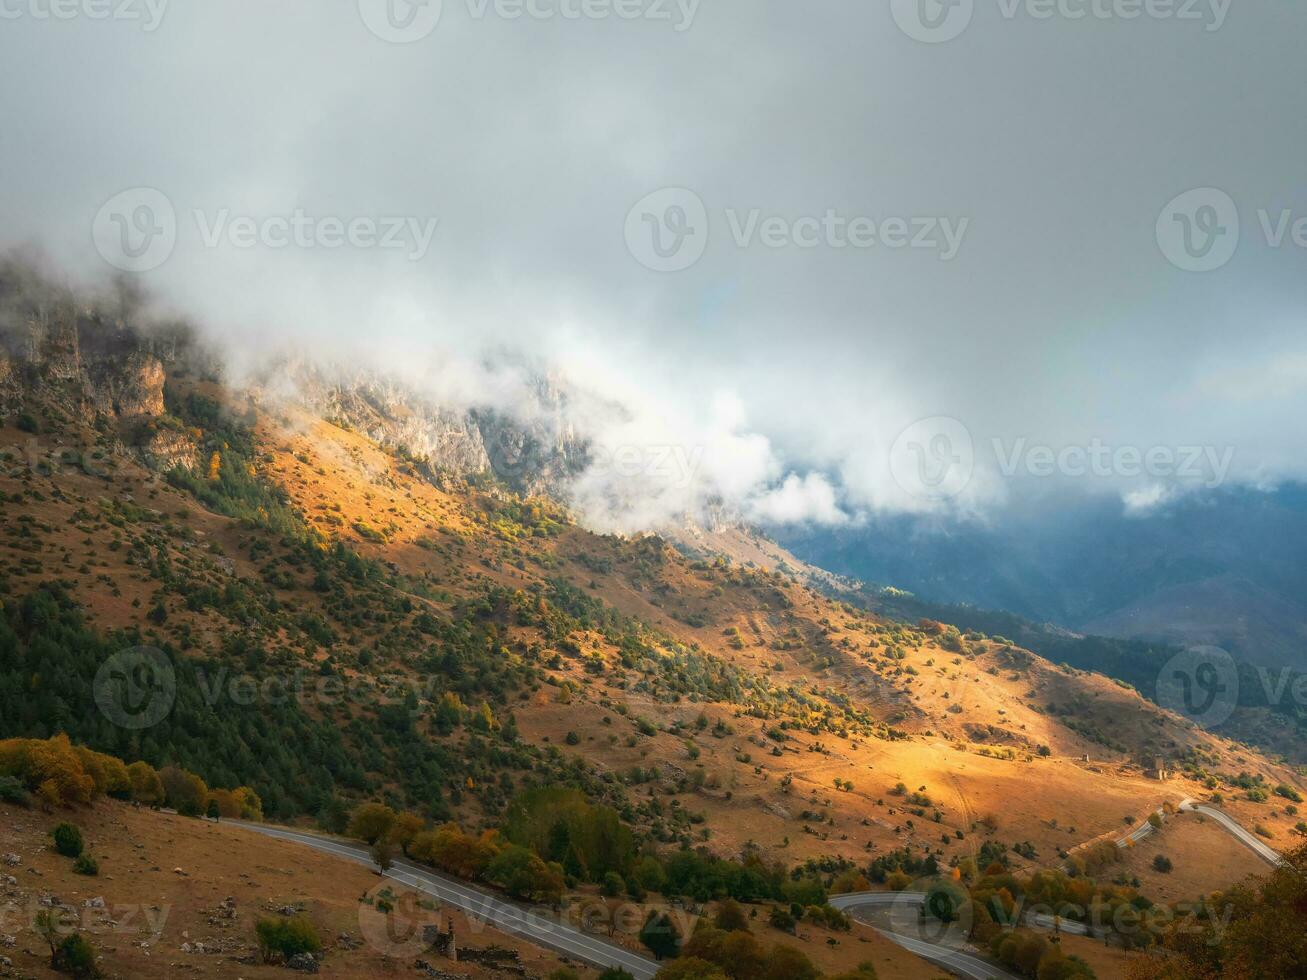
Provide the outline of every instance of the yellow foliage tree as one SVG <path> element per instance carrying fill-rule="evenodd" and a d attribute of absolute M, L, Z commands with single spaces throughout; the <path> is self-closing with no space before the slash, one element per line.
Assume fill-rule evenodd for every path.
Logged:
<path fill-rule="evenodd" d="M 130 781 L 132 799 L 144 804 L 151 805 L 161 804 L 164 799 L 164 791 L 163 784 L 157 771 L 147 763 L 138 760 L 127 767 L 128 776 Z"/>

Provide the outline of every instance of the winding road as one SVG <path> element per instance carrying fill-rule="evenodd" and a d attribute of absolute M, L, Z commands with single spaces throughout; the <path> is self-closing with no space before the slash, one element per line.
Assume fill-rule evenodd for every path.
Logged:
<path fill-rule="evenodd" d="M 652 980 L 660 965 L 656 961 L 632 952 L 619 945 L 585 933 L 563 922 L 536 913 L 463 882 L 397 859 L 385 876 L 434 897 L 444 904 L 458 909 L 501 930 L 600 967 L 621 967 L 640 980 Z M 240 821 L 224 822 L 272 837 L 305 845 L 377 869 L 366 846 L 355 842 Z"/>
<path fill-rule="evenodd" d="M 656 961 L 555 919 L 536 913 L 464 882 L 398 859 L 384 876 L 429 895 L 503 931 L 600 967 L 620 966 L 639 980 L 652 980 L 660 965 Z M 924 939 L 921 911 L 927 895 L 915 892 L 860 892 L 832 896 L 829 904 L 844 911 L 871 910 L 869 919 L 858 919 L 913 954 L 968 980 L 1018 980 L 1012 974 L 984 959 L 957 936 L 946 945 Z M 377 870 L 366 846 L 356 842 L 261 824 L 229 820 L 228 824 L 358 862 Z M 1207 816 L 1273 867 L 1283 863 L 1281 855 L 1220 810 L 1186 798 L 1177 809 Z M 1088 935 L 1088 928 L 1079 922 L 1043 914 L 1027 915 L 1027 925 L 1079 935 Z M 1123 848 L 1148 836 L 1154 829 L 1146 820 L 1115 843 Z M 947 933 L 947 927 L 937 923 L 932 932 Z"/>
<path fill-rule="evenodd" d="M 1203 804 L 1198 804 L 1191 800 L 1186 800 L 1180 806 L 1180 810 L 1190 810 L 1213 819 L 1224 829 L 1260 857 L 1273 866 L 1277 867 L 1285 863 L 1282 855 L 1267 845 L 1254 834 L 1248 831 L 1222 811 Z"/>
<path fill-rule="evenodd" d="M 851 913 L 869 909 L 884 912 L 882 917 L 858 917 L 858 921 L 875 929 L 892 941 L 918 956 L 959 976 L 973 980 L 1019 980 L 1011 974 L 977 955 L 960 934 L 949 935 L 949 927 L 935 919 L 923 920 L 920 913 L 927 894 L 915 892 L 861 892 L 835 895 L 828 900 L 832 906 Z M 927 928 L 935 939 L 944 939 L 945 943 L 933 942 L 921 937 Z"/>

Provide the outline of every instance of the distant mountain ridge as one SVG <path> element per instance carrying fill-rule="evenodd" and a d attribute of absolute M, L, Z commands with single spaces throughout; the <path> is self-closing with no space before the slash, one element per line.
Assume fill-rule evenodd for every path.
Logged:
<path fill-rule="evenodd" d="M 781 543 L 807 562 L 868 582 L 900 587 L 930 601 L 1008 611 L 1035 621 L 1056 623 L 1079 632 L 1159 640 L 1174 644 L 1216 644 L 1255 664 L 1307 667 L 1307 488 L 1291 483 L 1274 490 L 1227 488 L 1189 494 L 1144 515 L 1129 516 L 1115 499 L 1069 502 L 1055 512 L 999 513 L 988 523 L 926 523 L 910 517 L 877 517 L 856 529 L 780 528 L 772 531 Z"/>

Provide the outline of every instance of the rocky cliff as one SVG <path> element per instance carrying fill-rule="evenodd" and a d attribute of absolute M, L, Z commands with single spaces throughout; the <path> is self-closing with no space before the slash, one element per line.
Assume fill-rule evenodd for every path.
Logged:
<path fill-rule="evenodd" d="M 70 425 L 89 427 L 118 451 L 134 452 L 165 467 L 189 463 L 194 450 L 185 434 L 157 424 L 165 420 L 164 388 L 169 369 L 178 369 L 198 352 L 189 331 L 177 326 L 144 328 L 128 320 L 125 307 L 116 312 L 97 304 L 90 304 L 14 262 L 0 265 L 0 414 L 38 432 Z"/>
<path fill-rule="evenodd" d="M 378 444 L 407 454 L 433 481 L 491 475 L 513 490 L 526 494 L 545 494 L 561 499 L 571 478 L 585 466 L 588 456 L 584 440 L 578 437 L 568 419 L 566 390 L 552 379 L 536 378 L 530 384 L 530 422 L 487 408 L 455 409 L 439 404 L 437 396 L 425 396 L 394 380 L 367 372 L 337 370 L 301 361 L 287 366 L 293 385 L 293 398 L 320 416 L 366 436 Z"/>

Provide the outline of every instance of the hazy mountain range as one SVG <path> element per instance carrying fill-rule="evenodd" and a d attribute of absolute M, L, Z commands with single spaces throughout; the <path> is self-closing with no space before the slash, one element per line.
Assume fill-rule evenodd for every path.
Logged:
<path fill-rule="evenodd" d="M 856 528 L 789 527 L 773 530 L 782 543 L 803 559 L 841 574 L 906 590 L 930 601 L 1001 610 L 1086 633 L 1219 645 L 1257 664 L 1307 666 L 1307 487 L 1289 484 L 1268 491 L 1240 488 L 1189 494 L 1141 515 L 1127 515 L 1117 499 L 1094 499 L 1002 511 L 983 523 L 902 516 L 868 517 Z"/>

